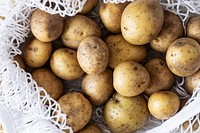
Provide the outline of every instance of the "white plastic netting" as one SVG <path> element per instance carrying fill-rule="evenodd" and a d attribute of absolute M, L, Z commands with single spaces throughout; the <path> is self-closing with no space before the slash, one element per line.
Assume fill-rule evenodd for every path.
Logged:
<path fill-rule="evenodd" d="M 66 125 L 66 115 L 62 114 L 59 104 L 55 101 L 46 93 L 43 88 L 37 86 L 36 82 L 32 79 L 31 75 L 20 68 L 17 62 L 13 61 L 13 57 L 18 54 L 21 54 L 20 46 L 24 43 L 30 31 L 30 17 L 32 12 L 35 8 L 39 8 L 53 14 L 59 13 L 62 16 L 73 16 L 81 10 L 86 0 L 0 0 L 0 16 L 4 18 L 3 20 L 0 19 L 0 85 L 0 103 L 5 106 L 13 121 L 16 133 L 30 133 L 34 131 L 34 133 L 48 132 L 49 133 L 63 132 L 64 129 L 68 129 L 71 133 L 72 129 Z M 181 110 L 174 116 L 168 120 L 164 121 L 160 121 L 150 117 L 145 127 L 137 132 L 142 132 L 146 131 L 150 133 L 157 133 L 179 132 L 184 133 L 188 132 L 192 133 L 199 132 L 200 127 L 199 125 L 195 131 L 192 130 L 195 123 L 200 124 L 199 118 L 200 108 L 200 84 L 196 88 L 194 93 L 183 109 Z M 184 24 L 186 23 L 190 15 L 196 14 L 200 14 L 200 0 L 158 0 L 166 10 L 169 10 L 180 16 Z M 99 125 L 103 128 L 105 132 L 109 133 L 109 131 L 106 127 L 102 115 L 102 106 L 94 111 L 93 121 L 100 124 Z M 182 88 L 183 82 L 177 83 L 174 90 L 182 97 L 186 97 L 187 95 Z M 104 2 L 114 2 L 116 3 L 128 1 L 129 0 L 104 0 Z M 183 124 L 181 124 L 188 120 L 188 126 L 184 130 Z M 44 92 L 44 96 L 39 95 Z"/>

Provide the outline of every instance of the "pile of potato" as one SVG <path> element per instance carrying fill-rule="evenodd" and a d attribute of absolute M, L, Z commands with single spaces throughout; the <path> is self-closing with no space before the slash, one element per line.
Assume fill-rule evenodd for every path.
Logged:
<path fill-rule="evenodd" d="M 23 50 L 23 60 L 21 56 L 14 57 L 22 68 L 32 73 L 33 79 L 37 82 L 38 86 L 42 86 L 53 99 L 57 100 L 61 107 L 63 113 L 67 114 L 67 125 L 71 126 L 74 132 L 83 133 L 102 133 L 103 131 L 96 125 L 89 122 L 92 116 L 93 111 L 95 107 L 103 106 L 103 116 L 107 126 L 115 133 L 130 133 L 136 131 L 145 125 L 150 115 L 161 120 L 165 120 L 177 113 L 180 109 L 180 99 L 176 93 L 171 90 L 174 84 L 176 76 L 185 78 L 185 88 L 191 95 L 194 89 L 200 81 L 200 16 L 193 17 L 188 22 L 185 35 L 181 19 L 176 15 L 168 11 L 164 11 L 161 5 L 155 0 L 137 0 L 131 3 L 127 2 L 119 4 L 109 4 L 100 3 L 99 14 L 104 27 L 102 30 L 93 19 L 88 17 L 90 12 L 98 5 L 99 0 L 88 0 L 83 9 L 79 14 L 72 17 L 63 18 L 58 15 L 52 15 L 38 9 L 34 11 L 31 17 L 31 31 L 34 38 L 28 42 Z M 82 91 L 76 92 L 64 93 L 65 87 L 63 82 L 71 80 L 76 80 L 82 78 Z M 163 56 L 155 56 L 151 58 L 149 50 Z M 61 45 L 57 45 L 54 41 L 60 41 Z"/>

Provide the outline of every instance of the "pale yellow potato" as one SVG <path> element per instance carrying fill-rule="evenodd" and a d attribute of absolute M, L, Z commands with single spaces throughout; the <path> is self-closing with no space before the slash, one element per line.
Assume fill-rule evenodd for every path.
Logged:
<path fill-rule="evenodd" d="M 197 16 L 193 17 L 189 19 L 186 27 L 186 31 L 187 37 L 189 37 L 194 39 L 200 43 L 200 16 Z"/>
<path fill-rule="evenodd" d="M 121 21 L 121 31 L 123 36 L 129 43 L 137 45 L 143 45 L 148 43 L 152 41 L 158 35 L 162 28 L 164 20 L 164 12 L 162 7 L 157 0 L 136 0 L 128 5 L 124 10 L 122 14 Z"/>
<path fill-rule="evenodd" d="M 52 50 L 52 46 L 51 42 L 42 42 L 39 40 L 35 38 L 35 39 L 30 42 L 25 46 L 24 53 L 24 59 L 26 64 L 31 67 L 36 68 L 43 66 L 48 60 L 50 58 Z"/>
<path fill-rule="evenodd" d="M 76 16 L 66 18 L 65 23 L 64 21 L 64 26 L 63 31 L 61 36 L 63 44 L 67 47 L 75 49 L 77 49 L 81 41 L 87 37 L 92 36 L 102 37 L 101 36 L 101 32 L 100 28 L 96 22 L 88 17 L 87 17 L 83 15 L 74 15 Z"/>
<path fill-rule="evenodd" d="M 120 33 L 121 31 L 121 19 L 122 13 L 124 9 L 129 3 L 130 2 L 121 3 L 117 4 L 113 3 L 104 3 L 102 2 L 99 9 L 99 14 L 102 21 L 104 25 L 107 30 L 113 33 Z"/>
<path fill-rule="evenodd" d="M 147 106 L 147 103 L 143 95 L 133 96 L 135 97 L 129 97 L 123 96 L 117 93 L 105 104 L 103 111 L 103 113 L 104 119 L 107 125 L 111 130 L 112 132 L 117 133 L 132 133 L 144 126 L 148 119 L 149 113 Z"/>
<path fill-rule="evenodd" d="M 71 49 L 65 48 L 61 48 L 54 51 L 50 60 L 50 66 L 53 72 L 59 77 L 65 80 L 74 80 L 80 78 L 82 75 L 83 77 L 84 72 L 81 68 L 77 60 L 77 51 Z"/>
<path fill-rule="evenodd" d="M 50 42 L 57 39 L 61 34 L 63 29 L 63 18 L 59 15 L 58 14 L 54 15 L 48 13 L 39 9 L 36 9 L 33 13 L 31 17 L 30 26 L 32 32 L 35 37 L 39 40 L 43 42 Z"/>
<path fill-rule="evenodd" d="M 200 69 L 200 46 L 198 42 L 193 39 L 185 37 L 184 38 L 180 38 L 174 41 L 169 47 L 166 53 L 166 61 L 169 68 L 174 74 L 178 76 L 183 77 L 189 76 L 193 74 Z"/>
<path fill-rule="evenodd" d="M 99 1 L 100 0 L 87 0 L 85 4 L 83 6 L 83 10 L 82 8 L 81 12 L 78 13 L 80 14 L 86 14 L 92 11 L 97 5 Z"/>
<path fill-rule="evenodd" d="M 66 120 L 67 126 L 73 127 L 72 128 L 74 133 L 80 130 L 86 126 L 90 119 L 91 119 L 93 110 L 92 107 L 92 106 L 88 99 L 85 98 L 81 93 L 77 92 L 73 92 L 63 95 L 60 99 L 59 97 L 58 103 L 60 104 L 61 108 L 61 112 L 67 115 Z"/>
<path fill-rule="evenodd" d="M 75 133 L 103 133 L 102 129 L 98 126 L 95 124 L 88 123 L 83 129 Z"/>
<path fill-rule="evenodd" d="M 26 70 L 26 66 L 25 62 L 21 56 L 20 55 L 16 55 L 15 57 L 14 55 L 14 60 L 17 61 L 19 65 L 22 69 Z"/>
<path fill-rule="evenodd" d="M 118 35 L 110 35 L 105 38 L 105 42 L 108 46 L 110 53 L 109 63 L 108 66 L 114 69 L 118 64 L 124 62 L 124 61 L 128 61 L 132 60 L 138 62 L 142 62 L 147 56 L 147 50 L 145 46 L 139 46 L 128 43 L 122 36 L 121 34 L 116 34 Z"/>
<path fill-rule="evenodd" d="M 177 39 L 183 36 L 184 31 L 183 26 L 182 20 L 181 20 L 179 16 L 174 14 L 174 13 L 167 11 L 165 11 L 164 14 L 165 17 L 163 26 L 161 31 L 155 39 L 153 39 L 150 43 L 150 47 L 156 51 L 164 53 L 166 52 L 170 44 Z"/>
<path fill-rule="evenodd" d="M 180 101 L 178 95 L 171 91 L 159 91 L 154 93 L 153 93 L 150 97 L 148 101 L 148 108 L 151 114 L 156 118 L 162 120 L 168 119 L 169 118 L 176 114 L 179 109 L 180 105 Z"/>

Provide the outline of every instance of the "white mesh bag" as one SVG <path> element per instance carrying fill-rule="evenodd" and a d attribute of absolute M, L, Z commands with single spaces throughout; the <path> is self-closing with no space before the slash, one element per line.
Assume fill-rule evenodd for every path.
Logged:
<path fill-rule="evenodd" d="M 39 8 L 54 15 L 58 13 L 62 16 L 73 16 L 82 9 L 86 0 L 0 0 L 0 16 L 4 19 L 0 19 L 0 122 L 3 126 L 5 133 L 62 133 L 66 128 L 72 133 L 72 128 L 66 125 L 66 115 L 61 113 L 60 105 L 50 97 L 41 87 L 37 86 L 36 82 L 32 79 L 31 75 L 20 68 L 17 62 L 13 61 L 14 56 L 21 53 L 20 47 L 26 39 L 30 31 L 30 17 L 32 12 L 35 8 Z M 200 132 L 199 128 L 195 131 L 192 130 L 192 126 L 196 123 L 200 124 L 199 116 L 200 110 L 200 82 L 192 96 L 183 109 L 176 114 L 176 115 L 165 121 L 159 121 L 152 117 L 150 117 L 145 127 L 137 132 L 158 133 L 180 132 L 183 133 L 189 132 L 190 133 Z M 187 21 L 189 16 L 193 14 L 200 14 L 200 0 L 158 0 L 166 10 L 169 10 L 179 15 L 182 19 L 184 25 Z M 93 121 L 97 123 L 108 133 L 110 132 L 106 127 L 102 115 L 102 107 L 95 109 L 93 117 Z M 182 96 L 186 98 L 187 94 L 182 87 L 181 87 L 184 81 L 175 86 L 174 90 Z M 103 2 L 119 3 L 132 0 L 104 0 Z M 188 128 L 184 131 L 182 123 L 188 120 L 189 125 Z M 0 133 L 3 132 L 0 124 Z M 81 82 L 77 82 L 77 86 L 79 86 Z M 44 92 L 44 96 L 39 95 Z M 47 4 L 51 6 L 46 6 Z"/>

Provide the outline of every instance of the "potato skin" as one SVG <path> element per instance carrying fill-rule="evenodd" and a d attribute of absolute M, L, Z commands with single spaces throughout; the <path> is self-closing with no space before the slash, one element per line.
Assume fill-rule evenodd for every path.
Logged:
<path fill-rule="evenodd" d="M 93 10 L 97 5 L 99 1 L 100 0 L 87 0 L 85 4 L 83 6 L 83 10 L 82 8 L 81 12 L 78 13 L 80 14 L 86 14 Z"/>
<path fill-rule="evenodd" d="M 109 59 L 109 50 L 107 45 L 99 38 L 95 36 L 90 36 L 81 41 L 81 42 L 78 48 L 77 53 L 77 58 L 80 65 L 83 70 L 88 74 L 99 74 L 101 73 L 107 68 Z"/>
<path fill-rule="evenodd" d="M 157 37 L 153 40 L 150 43 L 150 47 L 156 51 L 164 53 L 168 50 L 167 49 L 172 42 L 179 38 L 183 36 L 184 31 L 182 23 L 182 21 L 179 16 L 178 16 L 171 12 L 167 11 L 165 11 L 164 14 L 165 17 L 163 26 L 161 31 Z"/>
<path fill-rule="evenodd" d="M 157 0 L 138 0 L 129 4 L 124 10 L 122 14 L 121 23 L 121 29 L 123 37 L 130 43 L 132 44 L 139 45 L 143 45 L 148 43 L 154 39 L 159 33 L 161 30 L 164 20 L 164 14 L 162 6 L 161 6 Z"/>
<path fill-rule="evenodd" d="M 135 96 L 133 97 L 129 97 L 123 96 L 117 93 L 106 103 L 105 107 L 104 105 L 103 113 L 104 119 L 108 127 L 115 133 L 131 133 L 135 131 L 144 126 L 144 125 L 148 119 L 149 113 L 147 106 L 147 102 L 146 101 L 142 95 Z"/>
<path fill-rule="evenodd" d="M 43 87 L 46 91 L 54 100 L 58 100 L 62 95 L 64 92 L 64 85 L 61 79 L 56 76 L 50 69 L 46 68 L 37 68 L 39 69 L 35 69 L 32 73 L 32 77 L 37 83 L 37 85 Z M 40 95 L 45 95 L 43 94 L 42 94 Z"/>
<path fill-rule="evenodd" d="M 36 9 L 33 13 L 31 17 L 30 27 L 33 34 L 37 39 L 43 42 L 50 42 L 56 39 L 61 35 L 63 28 L 63 18 L 57 14 L 55 15 L 53 15 L 39 9 Z"/>
<path fill-rule="evenodd" d="M 121 34 L 116 34 L 118 35 L 110 35 L 105 38 L 105 42 L 108 46 L 110 53 L 109 63 L 108 66 L 114 69 L 117 65 L 125 61 L 129 61 L 132 60 L 137 62 L 141 62 L 146 58 L 147 54 L 147 50 L 145 46 L 139 46 L 133 45 L 129 43 L 123 38 Z"/>
<path fill-rule="evenodd" d="M 138 63 L 134 61 L 125 61 L 127 62 L 123 62 L 119 64 L 118 64 L 114 70 L 113 77 L 113 84 L 116 91 L 120 94 L 124 96 L 135 96 L 140 94 L 145 91 L 148 86 L 149 86 L 150 82 L 150 76 L 148 72 L 145 67 L 144 67 Z"/>
<path fill-rule="evenodd" d="M 81 130 L 75 133 L 103 133 L 102 129 L 98 126 L 96 124 L 92 124 L 90 123 L 88 124 Z"/>
<path fill-rule="evenodd" d="M 196 16 L 194 17 L 189 19 L 189 20 L 186 27 L 186 31 L 187 37 L 193 38 L 194 39 L 200 43 L 200 16 Z"/>
<path fill-rule="evenodd" d="M 50 42 L 44 43 L 46 42 L 41 42 L 41 41 L 35 38 L 34 40 L 33 40 L 25 46 L 24 53 L 24 60 L 27 65 L 34 68 L 37 68 L 42 66 L 47 62 L 51 55 L 52 49 L 52 44 Z"/>
<path fill-rule="evenodd" d="M 63 31 L 61 37 L 62 41 L 65 46 L 73 49 L 77 49 L 81 41 L 87 37 L 92 36 L 102 37 L 101 36 L 101 32 L 100 28 L 96 22 L 89 18 L 83 15 L 75 15 L 75 16 L 67 18 L 64 22 L 64 26 Z"/>
<path fill-rule="evenodd" d="M 145 94 L 149 96 L 155 92 L 162 90 L 170 90 L 173 85 L 173 84 L 175 80 L 174 75 L 169 69 L 166 64 L 165 60 L 164 60 L 160 58 L 153 58 L 149 60 L 144 64 L 145 69 L 146 68 L 150 75 L 150 83 L 146 90 L 145 89 Z"/>
<path fill-rule="evenodd" d="M 99 9 L 99 14 L 102 21 L 104 25 L 107 30 L 113 33 L 120 33 L 121 31 L 121 19 L 122 13 L 124 9 L 129 3 L 130 2 L 121 3 L 117 4 L 113 3 L 104 3 L 102 2 Z"/>
<path fill-rule="evenodd" d="M 25 70 L 26 70 L 26 66 L 25 62 L 21 56 L 20 55 L 16 55 L 15 57 L 14 55 L 14 60 L 18 62 L 19 66 L 20 67 Z"/>
<path fill-rule="evenodd" d="M 168 91 L 158 91 L 151 95 L 148 101 L 148 107 L 150 112 L 154 117 L 158 119 L 163 120 L 167 119 L 172 116 L 179 110 L 180 102 L 179 98 L 174 92 Z"/>
<path fill-rule="evenodd" d="M 59 77 L 65 80 L 74 80 L 80 78 L 84 73 L 84 72 L 81 68 L 77 60 L 77 52 L 74 50 L 66 48 L 61 48 L 54 51 L 50 60 L 50 66 L 53 72 Z"/>
<path fill-rule="evenodd" d="M 190 38 L 184 37 L 185 38 L 180 38 L 174 41 L 169 47 L 166 54 L 166 61 L 169 68 L 174 74 L 178 76 L 183 77 L 189 76 L 193 74 L 200 69 L 200 46 L 196 40 Z"/>
<path fill-rule="evenodd" d="M 61 108 L 61 112 L 65 114 L 67 114 L 67 125 L 72 127 L 73 131 L 76 132 L 82 129 L 89 121 L 92 115 L 92 106 L 91 104 L 81 93 L 77 92 L 73 92 L 66 94 L 59 98 L 58 103 L 60 104 Z"/>

